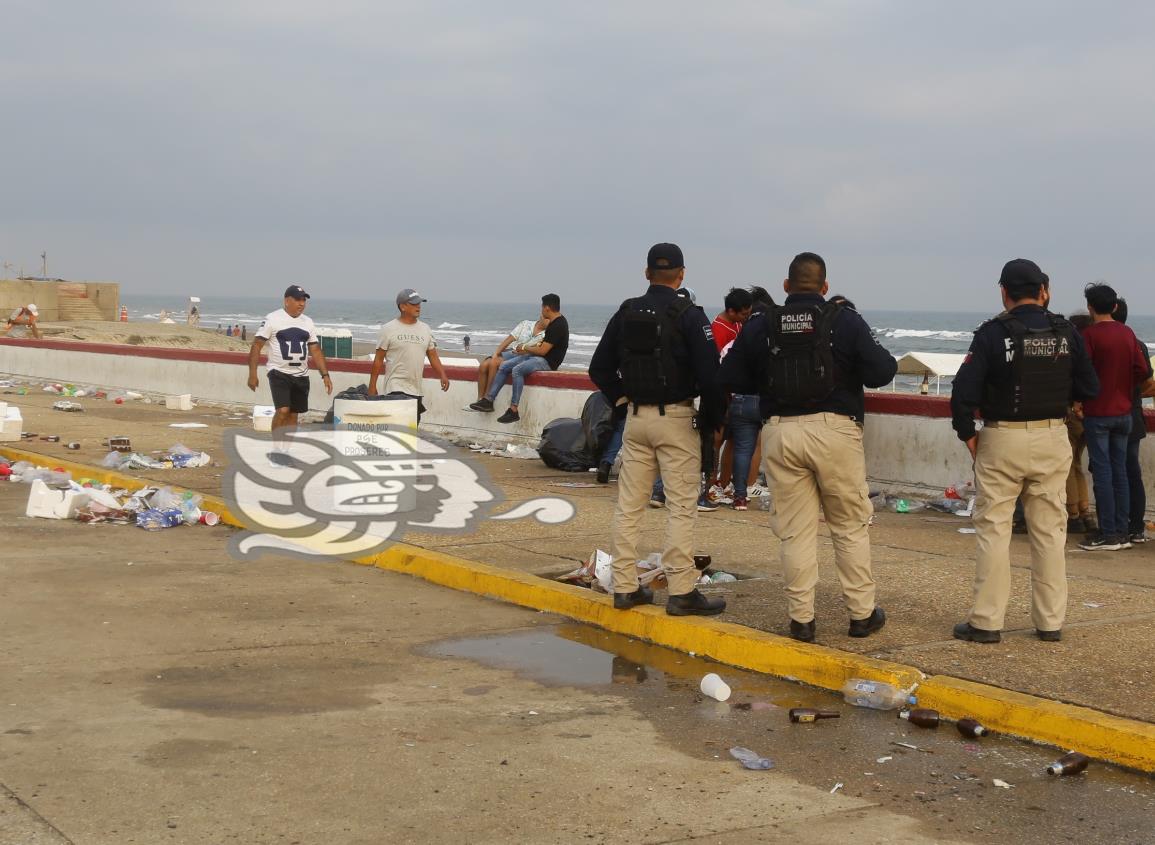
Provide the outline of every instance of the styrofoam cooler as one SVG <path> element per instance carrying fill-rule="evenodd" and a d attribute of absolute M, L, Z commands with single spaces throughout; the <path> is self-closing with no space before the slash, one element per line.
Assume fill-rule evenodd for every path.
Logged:
<path fill-rule="evenodd" d="M 0 442 L 19 442 L 23 424 L 21 412 L 18 407 L 4 403 L 5 407 L 0 415 Z"/>
<path fill-rule="evenodd" d="M 274 406 L 255 405 L 253 411 L 253 428 L 255 431 L 272 432 L 272 424 L 276 411 Z"/>
<path fill-rule="evenodd" d="M 167 395 L 165 400 L 166 408 L 170 410 L 191 410 L 193 406 L 191 394 L 179 394 L 175 395 Z"/>
<path fill-rule="evenodd" d="M 73 519 L 78 509 L 88 504 L 90 497 L 87 492 L 80 492 L 70 489 L 63 490 L 50 487 L 37 478 L 31 485 L 25 516 L 58 519 Z"/>
<path fill-rule="evenodd" d="M 350 400 L 337 398 L 334 403 L 334 425 L 356 426 L 365 428 L 381 426 L 406 427 L 413 430 L 417 430 L 417 399 Z"/>

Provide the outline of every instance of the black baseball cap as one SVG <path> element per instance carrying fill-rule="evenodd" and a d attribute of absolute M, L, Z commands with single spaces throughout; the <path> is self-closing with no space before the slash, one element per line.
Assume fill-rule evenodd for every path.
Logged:
<path fill-rule="evenodd" d="M 1017 258 L 1006 263 L 1000 276 L 999 285 L 1011 292 L 1042 287 L 1049 283 L 1049 277 L 1039 267 L 1035 262 L 1027 259 Z"/>
<path fill-rule="evenodd" d="M 309 299 L 311 295 L 298 285 L 291 285 L 286 290 L 284 296 L 286 298 L 291 298 L 299 300 L 304 299 Z"/>
<path fill-rule="evenodd" d="M 668 243 L 659 243 L 650 248 L 647 258 L 647 269 L 680 269 L 685 267 L 682 250 L 676 244 Z"/>

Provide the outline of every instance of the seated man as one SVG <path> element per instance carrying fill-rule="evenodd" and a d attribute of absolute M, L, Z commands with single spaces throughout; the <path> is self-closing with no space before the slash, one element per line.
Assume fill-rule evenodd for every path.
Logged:
<path fill-rule="evenodd" d="M 500 365 L 505 361 L 522 353 L 520 347 L 538 345 L 544 338 L 544 333 L 547 321 L 540 317 L 536 322 L 531 320 L 522 320 L 502 342 L 492 356 L 481 361 L 479 365 L 477 395 L 479 400 L 485 396 Z"/>
<path fill-rule="evenodd" d="M 7 321 L 2 335 L 8 335 L 12 329 L 18 326 L 26 326 L 34 338 L 39 339 L 41 336 L 37 327 L 38 315 L 38 308 L 34 303 L 14 309 Z"/>
<path fill-rule="evenodd" d="M 558 369 L 564 359 L 569 343 L 569 331 L 567 319 L 560 313 L 560 298 L 555 293 L 542 296 L 541 318 L 547 322 L 543 339 L 534 345 L 520 347 L 522 354 L 514 356 L 501 364 L 485 396 L 469 406 L 472 410 L 490 412 L 494 410 L 493 401 L 506 381 L 512 376 L 513 385 L 510 407 L 497 421 L 503 423 L 510 423 L 520 420 L 519 405 L 526 377 L 533 372 Z"/>

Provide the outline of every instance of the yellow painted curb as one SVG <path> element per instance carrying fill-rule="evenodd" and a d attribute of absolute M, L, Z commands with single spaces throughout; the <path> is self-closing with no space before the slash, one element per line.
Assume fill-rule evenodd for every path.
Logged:
<path fill-rule="evenodd" d="M 415 576 L 439 585 L 558 614 L 608 630 L 753 671 L 802 681 L 823 688 L 837 690 L 850 676 L 887 681 L 906 688 L 918 683 L 919 705 L 936 709 L 948 718 L 974 717 L 994 731 L 1074 750 L 1146 772 L 1155 772 L 1155 725 L 1102 713 L 1091 709 L 946 676 L 925 677 L 918 669 L 820 646 L 797 643 L 791 639 L 712 619 L 668 617 L 660 607 L 641 607 L 628 612 L 613 610 L 611 599 L 586 589 L 399 543 L 378 554 L 357 559 L 357 563 Z M 48 463 L 84 477 L 132 490 L 158 482 L 94 467 L 20 449 L 0 447 L 0 455 L 41 464 Z M 242 527 L 219 497 L 203 495 L 203 507 L 218 512 L 226 524 Z"/>
<path fill-rule="evenodd" d="M 919 705 L 936 709 L 949 718 L 971 717 L 1000 732 L 1073 750 L 1147 772 L 1155 772 L 1155 725 L 1108 714 L 1088 708 L 1059 702 L 948 676 L 932 676 L 920 685 L 917 692 Z"/>

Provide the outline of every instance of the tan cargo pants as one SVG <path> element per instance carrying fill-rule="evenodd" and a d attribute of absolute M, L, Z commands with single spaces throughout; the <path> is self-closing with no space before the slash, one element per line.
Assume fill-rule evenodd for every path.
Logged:
<path fill-rule="evenodd" d="M 1015 499 L 1022 495 L 1031 551 L 1032 619 L 1037 630 L 1060 630 L 1064 622 L 1067 597 L 1065 549 L 1066 537 L 1066 484 L 1073 456 L 1064 420 L 1042 420 L 1029 423 L 990 424 L 979 433 L 975 472 L 977 494 L 974 519 L 977 543 L 974 605 L 968 620 L 973 627 L 986 630 L 1002 630 L 1010 591 L 1010 546 Z"/>
<path fill-rule="evenodd" d="M 647 508 L 653 483 L 660 472 L 665 489 L 667 518 L 667 537 L 662 557 L 671 595 L 683 595 L 695 589 L 697 574 L 693 561 L 694 524 L 696 519 L 700 479 L 701 451 L 699 434 L 693 427 L 694 408 L 688 404 L 666 405 L 664 415 L 654 406 L 640 406 L 636 413 L 630 408 L 624 433 L 617 502 L 612 526 L 613 589 L 615 593 L 630 593 L 638 588 L 636 567 L 641 519 Z"/>
<path fill-rule="evenodd" d="M 771 417 L 762 429 L 762 451 L 772 494 L 771 529 L 781 542 L 781 554 L 789 617 L 802 624 L 814 619 L 814 595 L 818 576 L 817 539 L 820 503 L 834 544 L 835 564 L 851 620 L 867 619 L 875 608 L 875 583 L 872 577 L 869 526 L 873 510 L 867 486 L 861 428 L 851 418 L 829 412 L 793 417 Z"/>

